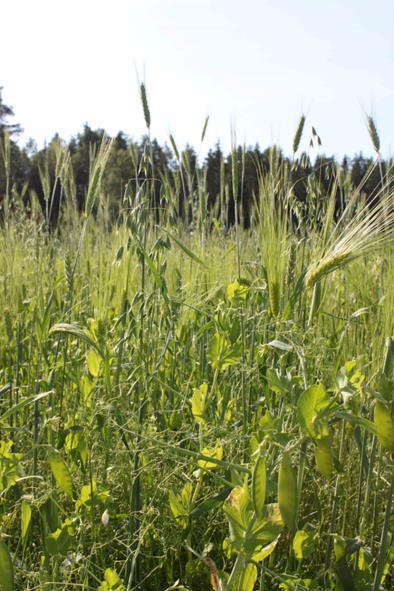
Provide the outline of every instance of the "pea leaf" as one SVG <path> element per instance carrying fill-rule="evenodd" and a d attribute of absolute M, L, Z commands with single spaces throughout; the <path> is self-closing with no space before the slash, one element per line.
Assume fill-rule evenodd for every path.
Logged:
<path fill-rule="evenodd" d="M 58 486 L 72 499 L 72 479 L 71 474 L 66 464 L 60 456 L 56 450 L 53 449 L 48 452 L 48 461 L 53 475 Z"/>
<path fill-rule="evenodd" d="M 330 404 L 330 399 L 325 389 L 323 384 L 316 384 L 304 391 L 299 397 L 297 405 L 298 415 L 302 431 L 311 438 L 315 438 L 318 434 L 316 426 L 316 422 L 320 415 Z"/>

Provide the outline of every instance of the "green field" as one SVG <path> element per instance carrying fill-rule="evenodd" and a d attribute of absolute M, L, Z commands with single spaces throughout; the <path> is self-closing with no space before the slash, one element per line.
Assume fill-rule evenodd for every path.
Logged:
<path fill-rule="evenodd" d="M 394 199 L 391 170 L 386 171 L 374 198 L 366 198 L 362 187 L 353 187 L 346 172 L 339 167 L 331 194 L 319 193 L 311 178 L 307 202 L 302 205 L 294 197 L 293 173 L 303 164 L 297 155 L 302 125 L 295 137 L 292 165 L 278 161 L 275 149 L 271 149 L 269 173 L 261 171 L 250 228 L 242 228 L 239 189 L 244 163 L 234 148 L 230 183 L 222 187 L 222 195 L 234 192 L 235 225 L 207 206 L 203 171 L 190 180 L 187 167 L 174 171 L 175 184 L 161 178 L 163 203 L 152 200 L 156 179 L 148 176 L 125 192 L 119 214 L 113 219 L 102 184 L 112 143 L 104 141 L 93 155 L 84 212 L 79 212 L 73 199 L 68 150 L 59 145 L 53 154 L 54 176 L 42 174 L 50 189 L 53 182 L 68 188 L 58 227 L 51 228 L 37 201 L 28 213 L 6 193 L 0 232 L 0 590 L 129 590 L 252 591 L 297 590 L 376 591 L 393 589 L 394 391 Z M 183 186 L 190 219 L 177 219 L 177 188 Z M 144 154 L 134 160 L 136 174 L 151 165 L 149 135 Z M 148 106 L 142 92 L 148 129 L 150 121 Z M 343 208 L 336 206 L 339 189 Z"/>

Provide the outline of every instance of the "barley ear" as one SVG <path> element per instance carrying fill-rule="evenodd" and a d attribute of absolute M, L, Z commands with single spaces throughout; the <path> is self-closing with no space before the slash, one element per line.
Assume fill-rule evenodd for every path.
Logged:
<path fill-rule="evenodd" d="M 143 110 L 145 122 L 148 129 L 149 131 L 151 123 L 151 119 L 149 107 L 147 97 L 145 84 L 142 82 L 140 85 L 140 94 Z"/>
<path fill-rule="evenodd" d="M 91 213 L 100 190 L 103 175 L 112 145 L 112 140 L 108 142 L 104 134 L 100 146 L 96 155 L 91 154 L 90 174 L 85 207 L 85 215 L 88 217 Z"/>
<path fill-rule="evenodd" d="M 180 157 L 178 149 L 174 138 L 172 134 L 170 134 L 169 137 L 171 145 L 175 155 L 178 162 L 180 161 Z"/>
<path fill-rule="evenodd" d="M 297 151 L 302 137 L 305 121 L 305 115 L 302 115 L 299 121 L 299 122 L 293 141 L 293 153 L 294 155 Z"/>
<path fill-rule="evenodd" d="M 372 117 L 373 116 L 368 116 L 367 121 L 369 134 L 374 148 L 377 153 L 381 152 L 380 151 L 380 140 L 375 123 Z"/>
<path fill-rule="evenodd" d="M 209 115 L 205 118 L 204 124 L 201 137 L 201 144 L 204 140 L 205 136 L 209 120 Z"/>

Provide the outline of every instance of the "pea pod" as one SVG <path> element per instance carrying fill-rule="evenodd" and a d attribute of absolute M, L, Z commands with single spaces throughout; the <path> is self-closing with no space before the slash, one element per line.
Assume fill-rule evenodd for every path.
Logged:
<path fill-rule="evenodd" d="M 259 456 L 256 462 L 253 473 L 252 480 L 252 499 L 254 508 L 256 515 L 259 519 L 263 518 L 264 514 L 264 509 L 266 493 L 266 467 L 264 459 L 260 456 Z"/>
<path fill-rule="evenodd" d="M 298 506 L 297 483 L 297 478 L 295 469 L 292 467 L 289 455 L 286 452 L 283 456 L 279 471 L 278 488 L 279 509 L 284 522 L 293 532 L 296 528 L 296 522 Z"/>
<path fill-rule="evenodd" d="M 377 400 L 375 404 L 374 413 L 374 422 L 376 429 L 378 438 L 380 443 L 383 448 L 394 452 L 394 422 L 390 412 L 386 405 L 382 401 Z"/>

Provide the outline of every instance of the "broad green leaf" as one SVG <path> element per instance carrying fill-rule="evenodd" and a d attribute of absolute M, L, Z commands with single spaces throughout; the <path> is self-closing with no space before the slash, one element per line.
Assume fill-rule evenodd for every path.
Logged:
<path fill-rule="evenodd" d="M 75 504 L 75 510 L 79 511 L 80 508 L 85 507 L 86 509 L 90 509 L 94 501 L 95 505 L 100 504 L 107 504 L 110 495 L 108 490 L 97 491 L 97 484 L 94 478 L 91 483 L 83 486 L 82 487 L 80 495 Z"/>
<path fill-rule="evenodd" d="M 297 479 L 296 472 L 292 466 L 288 453 L 284 453 L 279 471 L 278 486 L 278 499 L 280 512 L 284 522 L 292 532 L 296 527 L 296 522 L 298 506 L 297 489 Z"/>
<path fill-rule="evenodd" d="M 22 454 L 12 452 L 13 444 L 13 440 L 7 441 L 0 441 L 0 492 L 4 491 L 13 486 L 14 486 L 20 477 L 21 473 L 21 464 Z"/>
<path fill-rule="evenodd" d="M 239 362 L 241 358 L 242 352 L 241 343 L 237 343 L 231 344 L 229 340 L 224 336 L 216 332 L 210 339 L 207 350 L 207 356 L 213 368 L 223 370 Z"/>
<path fill-rule="evenodd" d="M 257 520 L 254 522 L 245 542 L 245 549 L 248 554 L 253 554 L 262 547 L 274 541 L 280 534 L 284 527 L 284 523 L 277 503 L 266 504 L 266 514 L 264 520 Z"/>
<path fill-rule="evenodd" d="M 208 345 L 207 352 L 207 356 L 212 365 L 213 368 L 220 367 L 222 355 L 224 350 L 228 344 L 224 336 L 220 335 L 219 333 L 215 333 L 211 338 Z"/>
<path fill-rule="evenodd" d="M 169 502 L 171 511 L 175 519 L 177 519 L 179 523 L 182 527 L 187 527 L 188 523 L 188 514 L 189 516 L 191 502 L 193 489 L 192 484 L 189 482 L 183 486 L 180 496 L 172 490 L 169 491 Z"/>
<path fill-rule="evenodd" d="M 245 530 L 246 532 L 247 523 L 245 519 L 246 509 L 249 502 L 249 497 L 245 486 L 237 486 L 230 493 L 224 503 L 223 508 L 229 522 L 230 536 L 231 541 L 235 548 L 239 551 L 243 549 Z"/>
<path fill-rule="evenodd" d="M 113 569 L 107 568 L 104 574 L 104 579 L 103 583 L 99 587 L 98 591 L 124 591 L 125 588 L 121 580 L 117 574 Z"/>
<path fill-rule="evenodd" d="M 299 421 L 303 432 L 310 437 L 314 438 L 319 434 L 317 428 L 316 421 L 321 413 L 330 405 L 330 399 L 325 389 L 323 384 L 318 384 L 310 387 L 301 394 L 298 400 L 297 406 Z"/>
<path fill-rule="evenodd" d="M 279 539 L 280 538 L 276 538 L 273 542 L 264 547 L 255 554 L 253 555 L 252 559 L 256 562 L 260 562 L 264 560 L 270 556 L 275 549 L 278 543 Z"/>
<path fill-rule="evenodd" d="M 87 357 L 87 364 L 89 372 L 93 377 L 98 377 L 98 376 L 100 372 L 101 360 L 99 355 L 95 349 L 92 349 L 88 352 Z"/>
<path fill-rule="evenodd" d="M 68 433 L 65 440 L 64 444 L 64 448 L 65 452 L 73 457 L 74 462 L 78 457 L 84 469 L 87 463 L 88 455 L 88 450 L 84 432 L 80 429 L 76 430 L 76 429 Z"/>
<path fill-rule="evenodd" d="M 243 591 L 253 591 L 254 586 L 257 579 L 257 569 L 254 563 L 248 563 L 245 568 L 242 574 L 240 589 Z"/>
<path fill-rule="evenodd" d="M 22 541 L 24 542 L 28 533 L 31 520 L 32 511 L 31 508 L 30 504 L 25 501 L 22 501 L 21 506 L 21 529 Z"/>
<path fill-rule="evenodd" d="M 222 445 L 218 445 L 215 447 L 206 447 L 201 451 L 201 455 L 213 458 L 217 460 L 222 460 L 223 456 L 223 449 Z M 199 467 L 206 470 L 212 470 L 217 468 L 219 464 L 205 460 L 199 460 L 198 463 Z"/>
<path fill-rule="evenodd" d="M 179 496 L 172 490 L 170 490 L 169 493 L 169 501 L 170 509 L 175 519 L 176 518 L 181 517 L 185 514 L 183 505 Z"/>
<path fill-rule="evenodd" d="M 0 540 L 0 591 L 14 591 L 14 572 L 12 560 L 9 552 L 8 548 L 4 542 Z"/>
<path fill-rule="evenodd" d="M 299 561 L 310 557 L 314 550 L 315 546 L 316 534 L 312 532 L 308 532 L 304 530 L 298 530 L 295 535 L 293 541 L 293 547 L 294 553 L 296 557 Z"/>
<path fill-rule="evenodd" d="M 46 548 L 49 553 L 54 556 L 59 555 L 66 556 L 72 542 L 72 533 L 71 520 L 66 519 L 62 526 L 46 536 L 45 541 Z"/>
<path fill-rule="evenodd" d="M 256 462 L 253 473 L 252 480 L 252 499 L 254 508 L 256 515 L 259 519 L 263 518 L 264 514 L 265 505 L 266 487 L 266 467 L 264 459 L 260 456 L 259 456 Z"/>
<path fill-rule="evenodd" d="M 245 284 L 241 283 L 237 280 L 235 280 L 235 281 L 227 286 L 227 296 L 230 302 L 234 300 L 235 299 L 240 299 L 245 300 L 248 292 L 248 288 Z"/>
<path fill-rule="evenodd" d="M 315 448 L 315 458 L 317 470 L 324 476 L 327 478 L 330 478 L 333 472 L 334 466 L 332 448 L 330 437 L 323 437 L 325 438 L 315 440 L 316 447 Z"/>
<path fill-rule="evenodd" d="M 72 499 L 72 478 L 69 470 L 66 464 L 60 456 L 58 452 L 52 449 L 48 453 L 48 462 L 51 468 L 53 475 L 58 486 Z"/>
<path fill-rule="evenodd" d="M 288 393 L 290 390 L 290 384 L 288 380 L 280 375 L 278 371 L 268 368 L 266 371 L 266 378 L 270 389 L 279 394 L 284 393 Z"/>
<path fill-rule="evenodd" d="M 208 390 L 208 386 L 205 382 L 198 388 L 194 388 L 192 398 L 192 413 L 194 418 L 197 422 L 201 424 L 205 422 L 204 415 L 207 396 Z"/>
<path fill-rule="evenodd" d="M 191 482 L 187 482 L 183 487 L 181 492 L 181 496 L 182 502 L 185 508 L 189 508 L 190 507 L 193 491 L 193 486 Z"/>
<path fill-rule="evenodd" d="M 92 406 L 92 392 L 96 382 L 92 380 L 90 376 L 85 374 L 81 377 L 80 384 L 80 389 L 83 399 L 83 403 L 89 410 Z"/>
<path fill-rule="evenodd" d="M 374 424 L 376 428 L 378 438 L 380 443 L 383 448 L 394 452 L 394 422 L 392 417 L 390 411 L 385 404 L 378 400 L 377 400 L 375 404 L 374 411 Z"/>

